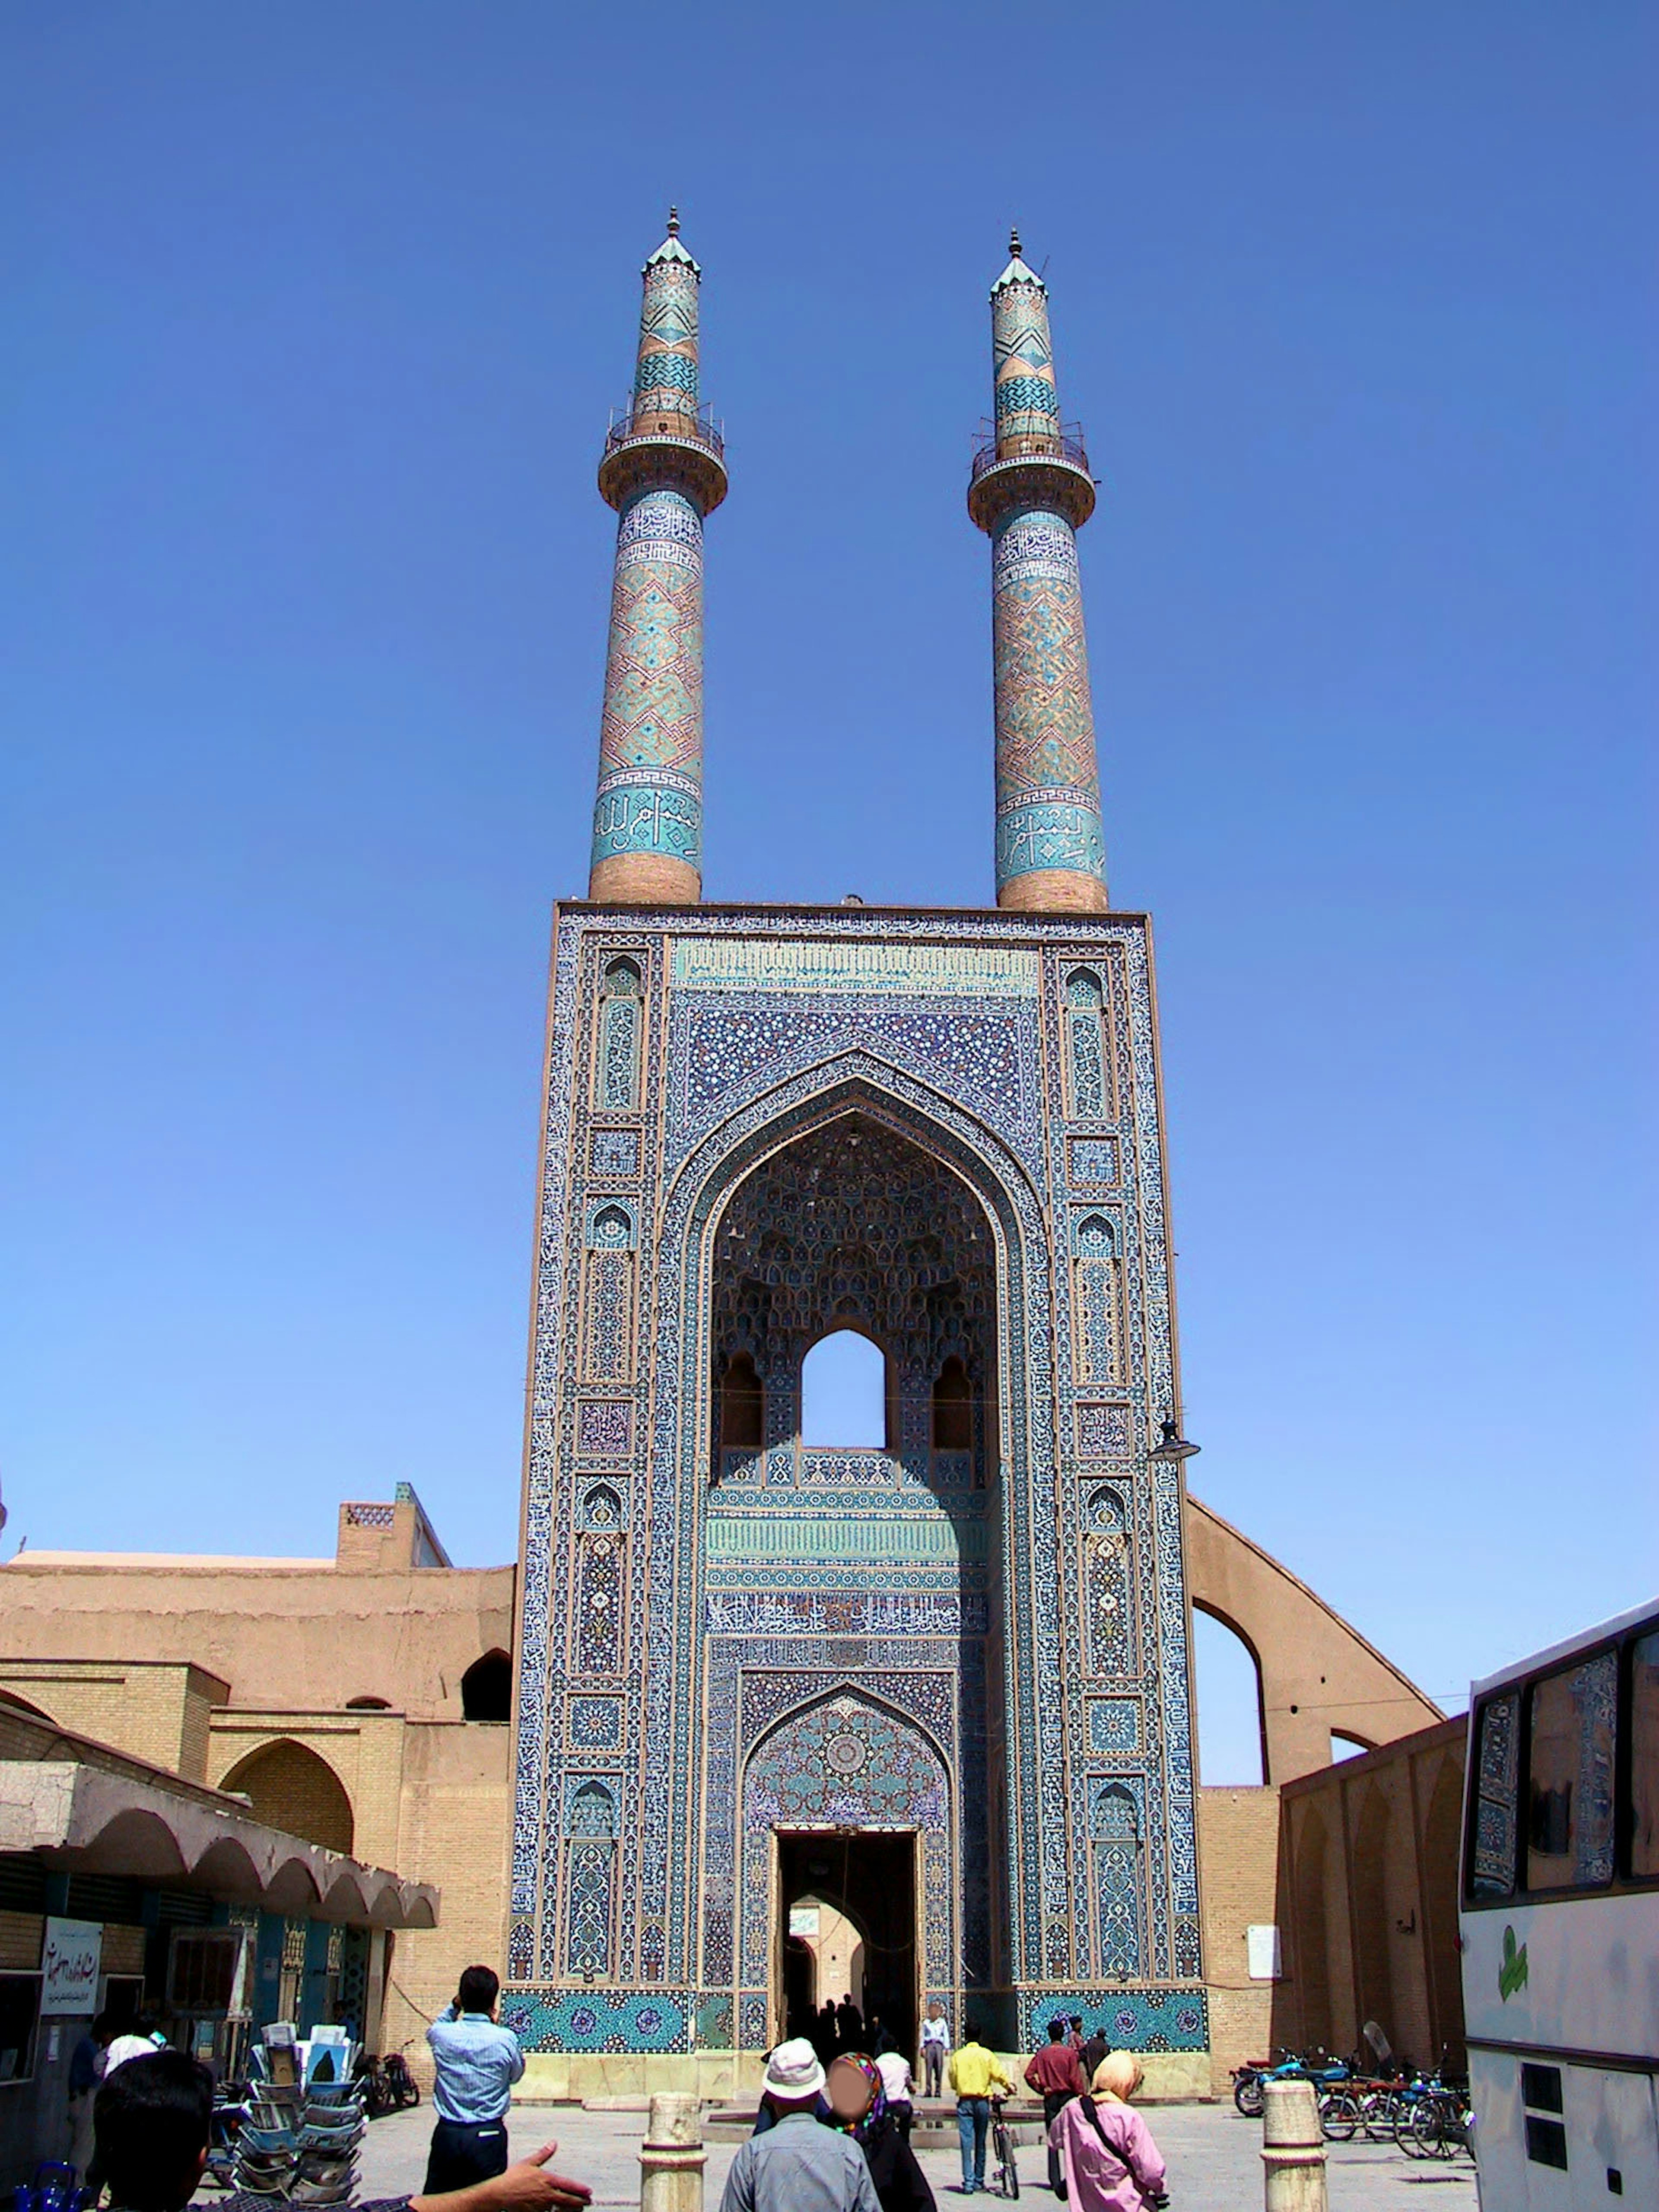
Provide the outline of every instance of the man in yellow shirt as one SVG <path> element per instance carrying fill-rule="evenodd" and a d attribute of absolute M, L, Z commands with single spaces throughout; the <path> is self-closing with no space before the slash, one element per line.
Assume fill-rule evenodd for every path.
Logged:
<path fill-rule="evenodd" d="M 969 2194 L 983 2191 L 991 2094 L 1012 2095 L 1014 2085 L 997 2057 L 978 2039 L 974 2024 L 966 2027 L 966 2041 L 951 2054 L 948 2064 L 948 2082 L 956 2097 L 963 2171 L 963 2193 Z"/>

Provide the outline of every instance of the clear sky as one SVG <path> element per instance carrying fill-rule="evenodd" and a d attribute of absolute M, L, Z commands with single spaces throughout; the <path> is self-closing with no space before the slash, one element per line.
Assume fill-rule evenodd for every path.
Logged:
<path fill-rule="evenodd" d="M 1157 924 L 1193 1486 L 1328 1596 L 1435 1695 L 1659 1586 L 1650 1451 L 1654 409 L 1655 12 L 1625 0 L 785 8 L 650 11 L 389 0 L 263 8 L 82 2 L 0 19 L 0 689 L 5 803 L 1 1466 L 13 1545 L 328 1553 L 337 1500 L 413 1480 L 459 1560 L 514 1550 L 549 902 L 584 888 L 613 521 L 592 488 L 598 441 L 629 381 L 639 266 L 675 199 L 703 276 L 704 392 L 726 422 L 733 492 L 708 532 L 707 890 L 710 896 L 983 904 L 992 898 L 988 551 L 963 510 L 970 440 L 990 404 L 987 295 L 1013 219 L 1051 285 L 1064 410 L 1085 422 L 1103 496 L 1083 550 L 1114 897 Z"/>

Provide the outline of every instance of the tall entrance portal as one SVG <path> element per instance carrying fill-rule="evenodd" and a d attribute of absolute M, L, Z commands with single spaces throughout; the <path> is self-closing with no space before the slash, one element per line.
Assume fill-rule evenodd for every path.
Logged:
<path fill-rule="evenodd" d="M 809 2034 L 815 2010 L 850 1997 L 863 2014 L 871 2045 L 878 2020 L 902 2051 L 915 2046 L 921 2017 L 921 1930 L 919 1912 L 920 1838 L 916 1831 L 843 1829 L 776 1832 L 778 1915 L 774 1933 L 776 1984 L 785 2033 Z"/>
<path fill-rule="evenodd" d="M 1012 2048 L 1060 2005 L 1149 2053 L 1203 2051 L 1179 1469 L 1149 1455 L 1175 1399 L 1150 970 L 1143 924 L 1116 915 L 887 915 L 865 909 L 636 909 L 565 908 L 557 927 L 526 1499 L 508 2014 L 532 2045 L 571 2053 L 761 2052 L 782 2035 L 815 1966 L 788 1916 L 813 1893 L 858 1929 L 870 2004 L 913 2016 L 930 1996 Z M 804 1420 L 803 1374 L 818 1346 L 850 1330 L 880 1368 L 879 1416 L 848 1437 Z"/>

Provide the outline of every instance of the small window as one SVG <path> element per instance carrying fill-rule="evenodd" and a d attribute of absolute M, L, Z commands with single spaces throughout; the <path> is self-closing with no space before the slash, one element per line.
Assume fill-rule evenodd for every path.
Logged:
<path fill-rule="evenodd" d="M 763 1443 L 764 1413 L 764 1390 L 750 1355 L 738 1352 L 727 1364 L 720 1391 L 720 1438 L 722 1448 L 728 1450 L 758 1450 Z"/>
<path fill-rule="evenodd" d="M 346 1702 L 346 1711 L 391 1711 L 390 1701 L 383 1698 L 371 1695 L 362 1695 L 349 1698 Z"/>
<path fill-rule="evenodd" d="M 1630 1872 L 1635 1878 L 1659 1877 L 1659 1634 L 1657 1631 L 1637 1639 L 1632 1652 L 1631 1694 L 1632 1829 Z"/>
<path fill-rule="evenodd" d="M 933 1443 L 935 1450 L 967 1451 L 973 1448 L 972 1392 L 965 1367 L 961 1358 L 952 1355 L 945 1361 L 933 1392 Z"/>
<path fill-rule="evenodd" d="M 1616 1693 L 1616 1654 L 1607 1652 L 1536 1682 L 1531 1692 L 1527 1837 L 1527 1885 L 1529 1890 L 1549 1890 L 1605 1884 L 1612 1877 L 1613 1852 L 1613 1748 Z"/>
<path fill-rule="evenodd" d="M 1522 2096 L 1523 2106 L 1528 2108 L 1559 2115 L 1564 2112 L 1561 2071 L 1559 2068 L 1534 2063 L 1523 2063 L 1522 2069 Z"/>
<path fill-rule="evenodd" d="M 464 1718 L 470 1722 L 507 1723 L 510 1718 L 512 1685 L 511 1662 L 507 1653 L 496 1650 L 483 1656 L 465 1672 L 461 1685 Z"/>
<path fill-rule="evenodd" d="M 1518 1695 L 1512 1692 L 1491 1698 L 1478 1711 L 1475 1725 L 1475 1777 L 1467 1893 L 1473 1900 L 1504 1899 L 1514 1894 L 1517 1843 Z"/>
<path fill-rule="evenodd" d="M 1564 2171 L 1569 2170 L 1565 2130 L 1562 2122 L 1528 2113 L 1525 2117 L 1525 2134 L 1528 2161 Z"/>
<path fill-rule="evenodd" d="M 29 2081 L 33 2076 L 42 1978 L 38 1972 L 0 1974 L 0 2084 Z"/>

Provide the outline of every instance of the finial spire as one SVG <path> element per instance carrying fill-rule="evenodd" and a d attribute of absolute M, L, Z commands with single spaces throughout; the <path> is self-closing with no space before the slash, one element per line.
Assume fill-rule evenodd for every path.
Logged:
<path fill-rule="evenodd" d="M 1020 235 L 1017 226 L 1012 226 L 1010 233 L 1010 255 L 1012 259 L 1018 260 L 1023 258 Z"/>
<path fill-rule="evenodd" d="M 1022 260 L 1018 230 L 1010 235 L 1013 258 L 992 289 L 995 426 L 975 459 L 969 497 L 969 515 L 992 538 L 996 738 L 996 863 L 998 904 L 1006 909 L 1098 912 L 1107 907 L 1099 787 L 1075 533 L 1095 508 L 1096 491 L 1081 446 L 1061 429 L 1045 285 Z"/>
<path fill-rule="evenodd" d="M 635 386 L 628 409 L 612 426 L 599 471 L 600 493 L 619 514 L 589 891 L 592 900 L 641 906 L 694 902 L 700 897 L 702 747 L 702 528 L 704 517 L 724 498 L 727 484 L 719 435 L 699 413 L 698 266 L 678 240 L 678 210 L 670 208 L 666 240 L 646 262 Z"/>

